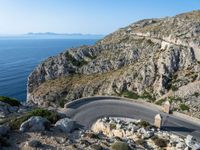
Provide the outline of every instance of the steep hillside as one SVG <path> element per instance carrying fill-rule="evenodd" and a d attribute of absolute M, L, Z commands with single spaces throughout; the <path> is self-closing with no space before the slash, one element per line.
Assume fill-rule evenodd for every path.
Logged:
<path fill-rule="evenodd" d="M 126 96 L 136 98 L 145 98 L 155 103 L 160 104 L 168 97 L 177 110 L 184 111 L 200 118 L 200 100 L 199 100 L 200 90 L 200 10 L 178 15 L 174 17 L 170 17 L 159 19 L 148 19 L 139 21 L 117 31 L 107 36 L 98 42 L 93 46 L 84 46 L 77 48 L 69 49 L 59 55 L 49 58 L 39 65 L 30 75 L 28 79 L 28 100 L 40 105 L 45 105 L 62 106 L 65 102 L 73 100 L 81 97 L 97 95 L 113 95 Z"/>

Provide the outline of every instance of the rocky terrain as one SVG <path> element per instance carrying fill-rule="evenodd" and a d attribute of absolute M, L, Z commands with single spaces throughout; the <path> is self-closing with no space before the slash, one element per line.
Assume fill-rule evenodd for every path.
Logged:
<path fill-rule="evenodd" d="M 17 102 L 16 100 L 4 97 L 0 99 L 0 110 L 7 115 L 0 115 L 0 149 L 3 150 L 43 150 L 91 150 L 138 150 L 153 149 L 158 150 L 162 149 L 175 150 L 187 150 L 191 148 L 196 149 L 200 148 L 200 144 L 190 137 L 184 138 L 174 135 L 170 132 L 162 131 L 147 122 L 139 120 L 131 120 L 127 118 L 110 118 L 106 117 L 98 120 L 95 122 L 90 130 L 82 130 L 76 122 L 71 119 L 66 117 L 64 109 L 43 108 L 39 108 L 36 106 L 24 105 Z M 13 111 L 6 111 L 11 110 Z"/>
<path fill-rule="evenodd" d="M 27 97 L 28 101 L 41 106 L 49 106 L 58 107 L 62 106 L 67 102 L 78 98 L 96 95 L 112 95 L 123 96 L 136 99 L 142 98 L 160 105 L 167 99 L 174 105 L 174 109 L 196 117 L 200 118 L 200 99 L 199 101 L 200 92 L 200 11 L 194 11 L 175 16 L 158 19 L 147 19 L 136 22 L 126 27 L 122 28 L 100 40 L 93 46 L 85 46 L 69 49 L 58 55 L 47 59 L 36 67 L 29 77 L 27 86 L 28 90 Z"/>

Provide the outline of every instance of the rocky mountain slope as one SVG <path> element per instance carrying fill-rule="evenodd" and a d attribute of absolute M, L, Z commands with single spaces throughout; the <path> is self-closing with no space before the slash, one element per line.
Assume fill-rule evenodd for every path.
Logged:
<path fill-rule="evenodd" d="M 167 96 L 178 110 L 187 111 L 192 115 L 200 117 L 200 100 L 198 100 L 200 93 L 200 11 L 194 11 L 175 16 L 158 19 L 148 19 L 142 20 L 120 29 L 99 41 L 93 46 L 85 46 L 69 49 L 58 55 L 50 58 L 38 65 L 28 78 L 28 95 L 27 97 L 28 101 L 41 105 L 61 106 L 68 101 L 83 97 L 97 95 L 116 95 L 120 96 L 127 95 L 134 98 L 146 98 L 156 103 L 161 104 Z"/>

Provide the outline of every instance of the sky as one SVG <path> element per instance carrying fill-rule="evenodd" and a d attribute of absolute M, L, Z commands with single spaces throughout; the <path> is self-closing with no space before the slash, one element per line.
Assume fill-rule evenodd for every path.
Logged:
<path fill-rule="evenodd" d="M 177 14 L 194 10 L 200 10 L 200 0 L 0 0 L 0 34 L 22 34 L 30 32 L 45 32 L 68 33 L 98 34 L 107 34 L 112 32 L 120 28 L 128 25 L 136 21 L 147 18 L 156 18 L 176 15 Z"/>

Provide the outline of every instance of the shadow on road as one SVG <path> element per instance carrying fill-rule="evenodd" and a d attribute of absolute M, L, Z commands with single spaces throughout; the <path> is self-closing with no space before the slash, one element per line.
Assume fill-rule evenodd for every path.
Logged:
<path fill-rule="evenodd" d="M 190 129 L 185 127 L 181 127 L 167 126 L 163 126 L 161 129 L 165 131 L 169 131 L 182 132 L 194 132 L 195 130 L 194 129 Z"/>
<path fill-rule="evenodd" d="M 99 97 L 95 97 L 81 98 L 83 99 L 73 101 L 69 103 L 66 107 L 67 108 L 77 109 L 77 108 L 81 106 L 89 103 L 92 102 L 99 100 L 103 100 L 112 99 L 119 100 L 120 98 L 115 97 L 103 96 L 101 97 L 100 95 Z"/>

